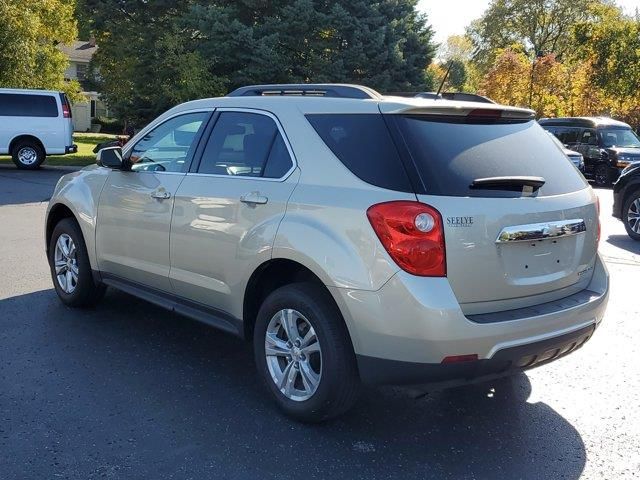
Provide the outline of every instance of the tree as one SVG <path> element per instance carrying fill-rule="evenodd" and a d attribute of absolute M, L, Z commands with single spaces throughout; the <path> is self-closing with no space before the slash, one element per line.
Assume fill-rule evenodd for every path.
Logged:
<path fill-rule="evenodd" d="M 76 38 L 76 24 L 74 18 L 75 0 L 0 0 L 0 16 L 2 23 L 0 30 L 0 87 L 53 89 L 66 91 L 74 97 L 80 89 L 77 82 L 70 83 L 64 81 L 64 73 L 68 62 L 66 57 L 56 46 L 61 43 L 69 43 Z"/>
<path fill-rule="evenodd" d="M 527 94 L 529 85 L 529 78 L 531 65 L 524 53 L 515 51 L 516 50 L 508 48 L 497 52 L 495 61 L 481 81 L 480 93 L 487 96 L 497 102 L 508 105 L 521 106 L 527 106 L 528 102 Z"/>
<path fill-rule="evenodd" d="M 477 90 L 476 81 L 476 73 L 472 61 L 474 54 L 474 48 L 469 38 L 463 35 L 453 35 L 448 37 L 445 43 L 440 45 L 438 56 L 441 63 L 437 68 L 431 66 L 431 72 L 440 82 L 450 66 L 450 70 L 445 85 L 457 91 L 473 91 Z"/>
<path fill-rule="evenodd" d="M 193 8 L 186 22 L 193 32 L 197 32 L 198 42 L 196 49 L 204 59 L 212 59 L 209 71 L 228 77 L 230 88 L 259 80 L 266 82 L 347 82 L 362 83 L 381 90 L 400 90 L 427 87 L 424 71 L 434 54 L 434 46 L 430 43 L 432 34 L 424 18 L 417 14 L 414 0 L 373 2 L 365 1 L 332 1 L 295 0 L 270 2 L 265 7 L 263 2 L 228 2 L 224 5 L 204 5 Z M 248 7 L 248 3 L 255 3 L 263 8 Z"/>
<path fill-rule="evenodd" d="M 323 0 L 253 0 L 206 2 L 191 0 L 141 2 L 133 0 L 85 0 L 100 47 L 95 59 L 95 66 L 101 77 L 101 87 L 110 106 L 123 116 L 137 115 L 139 121 L 149 120 L 172 104 L 199 97 L 222 95 L 239 86 L 254 83 L 319 82 L 349 82 L 360 83 L 382 90 L 429 89 L 431 85 L 425 69 L 434 55 L 431 30 L 424 17 L 415 12 L 416 0 L 383 0 L 378 2 L 338 0 L 328 2 Z"/>
<path fill-rule="evenodd" d="M 609 95 L 618 99 L 621 105 L 630 100 L 635 99 L 637 104 L 640 90 L 640 18 L 627 16 L 617 7 L 609 5 L 597 5 L 592 8 L 593 15 L 598 21 L 585 21 L 575 26 L 575 34 L 582 59 L 591 63 L 591 80 Z"/>
<path fill-rule="evenodd" d="M 440 45 L 438 53 L 438 57 L 443 60 L 447 61 L 452 59 L 461 61 L 466 63 L 472 60 L 474 55 L 474 46 L 470 38 L 465 35 L 452 35 L 447 38 L 445 43 Z"/>
<path fill-rule="evenodd" d="M 532 59 L 539 55 L 553 54 L 561 61 L 575 46 L 572 29 L 573 25 L 589 18 L 591 10 L 589 6 L 601 0 L 493 0 L 481 18 L 471 24 L 467 32 L 478 52 L 477 61 L 485 71 L 494 60 L 496 52 L 500 49 L 509 48 L 523 52 L 528 58 Z"/>
<path fill-rule="evenodd" d="M 202 68 L 203 62 L 191 49 L 191 37 L 180 28 L 179 21 L 194 3 L 189 0 L 155 0 L 151 2 L 142 2 L 135 0 L 83 0 L 82 7 L 78 9 L 84 21 L 95 36 L 99 47 L 92 61 L 93 81 L 111 108 L 120 118 L 141 125 L 171 106 L 199 96 L 216 95 L 223 91 L 213 78 Z"/>

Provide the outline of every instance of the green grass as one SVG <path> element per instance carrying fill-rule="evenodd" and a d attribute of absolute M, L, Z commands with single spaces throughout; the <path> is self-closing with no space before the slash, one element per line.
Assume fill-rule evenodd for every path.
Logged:
<path fill-rule="evenodd" d="M 95 155 L 92 150 L 99 143 L 115 139 L 116 135 L 93 133 L 77 133 L 73 135 L 74 142 L 78 147 L 78 152 L 73 154 L 69 154 L 61 156 L 48 156 L 43 165 L 62 166 L 86 166 L 95 163 Z M 12 164 L 13 162 L 9 156 L 0 156 L 0 164 Z"/>

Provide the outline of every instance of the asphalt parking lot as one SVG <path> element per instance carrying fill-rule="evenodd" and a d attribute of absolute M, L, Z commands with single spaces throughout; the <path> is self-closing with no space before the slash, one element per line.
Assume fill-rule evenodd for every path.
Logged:
<path fill-rule="evenodd" d="M 426 394 L 420 389 L 368 389 L 349 415 L 325 425 L 307 426 L 291 422 L 273 409 L 256 378 L 250 348 L 238 339 L 173 314 L 119 292 L 111 292 L 95 310 L 72 310 L 61 305 L 53 291 L 44 253 L 43 228 L 46 203 L 63 169 L 46 168 L 37 172 L 22 172 L 0 165 L 0 479 L 111 478 L 337 479 L 442 478 L 620 479 L 640 477 L 640 243 L 629 240 L 621 223 L 610 217 L 612 199 L 611 190 L 600 190 L 602 229 L 601 251 L 610 270 L 612 291 L 604 323 L 585 348 L 557 362 L 504 381 Z"/>

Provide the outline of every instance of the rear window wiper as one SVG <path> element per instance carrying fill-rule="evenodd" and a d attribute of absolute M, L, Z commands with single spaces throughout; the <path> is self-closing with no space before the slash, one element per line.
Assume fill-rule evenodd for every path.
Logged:
<path fill-rule="evenodd" d="M 532 192 L 536 191 L 545 184 L 545 179 L 542 177 L 530 176 L 500 176 L 496 177 L 479 178 L 472 181 L 470 188 L 475 189 L 491 189 L 515 191 L 525 191 Z"/>

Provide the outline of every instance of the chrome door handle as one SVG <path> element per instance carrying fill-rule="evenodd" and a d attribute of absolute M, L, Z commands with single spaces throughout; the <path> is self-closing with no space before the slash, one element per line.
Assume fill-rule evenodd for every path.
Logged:
<path fill-rule="evenodd" d="M 253 192 L 241 196 L 240 199 L 241 202 L 249 204 L 266 204 L 268 201 L 268 197 L 262 195 L 258 192 Z"/>
<path fill-rule="evenodd" d="M 170 193 L 163 190 L 157 191 L 159 190 L 152 192 L 150 195 L 152 198 L 161 200 L 170 198 L 171 194 Z"/>

